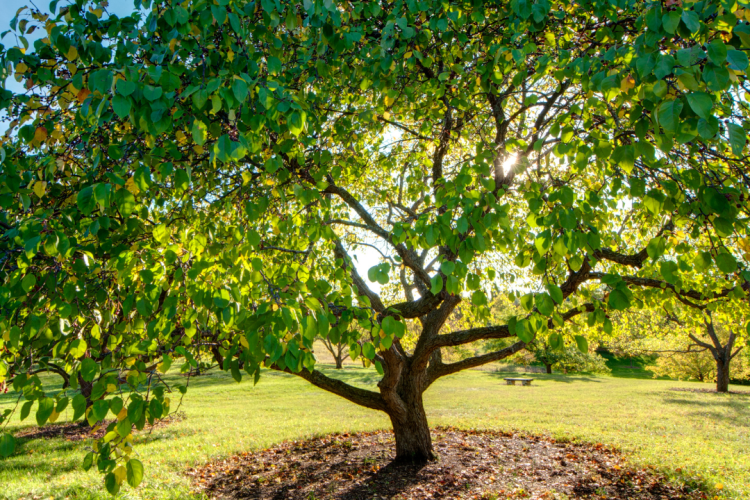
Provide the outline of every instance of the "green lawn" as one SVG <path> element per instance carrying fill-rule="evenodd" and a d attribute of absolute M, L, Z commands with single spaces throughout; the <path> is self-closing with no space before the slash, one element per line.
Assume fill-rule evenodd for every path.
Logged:
<path fill-rule="evenodd" d="M 425 395 L 431 425 L 455 425 L 460 427 L 511 429 L 615 445 L 624 450 L 637 465 L 652 465 L 682 480 L 723 485 L 722 495 L 732 499 L 750 498 L 750 395 L 723 395 L 670 391 L 675 387 L 710 387 L 704 384 L 658 380 L 596 376 L 536 375 L 533 387 L 505 386 L 502 374 L 488 371 L 469 371 L 439 380 Z M 256 387 L 250 382 L 234 383 L 228 375 L 219 372 L 193 379 L 183 406 L 187 419 L 153 431 L 149 437 L 142 436 L 137 450 L 148 469 L 142 486 L 135 492 L 124 487 L 123 498 L 187 498 L 190 486 L 182 473 L 185 467 L 236 452 L 267 447 L 282 440 L 303 438 L 338 431 L 356 431 L 388 427 L 387 417 L 376 412 L 360 408 L 289 375 L 266 372 Z M 109 498 L 101 489 L 100 475 L 79 470 L 86 443 L 54 439 L 21 442 L 17 455 L 0 463 L 0 498 Z M 326 370 L 360 385 L 373 387 L 376 380 L 373 372 L 351 367 L 342 371 Z M 11 394 L 0 397 L 0 411 L 11 404 Z M 14 420 L 12 430 L 20 428 Z"/>

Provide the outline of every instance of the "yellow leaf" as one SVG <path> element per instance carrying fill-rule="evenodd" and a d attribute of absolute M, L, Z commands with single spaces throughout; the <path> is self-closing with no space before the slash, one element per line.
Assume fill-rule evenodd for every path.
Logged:
<path fill-rule="evenodd" d="M 174 53 L 176 48 L 177 40 L 176 38 L 173 38 L 170 42 L 169 46 L 170 50 L 170 52 Z"/>
<path fill-rule="evenodd" d="M 36 128 L 34 136 L 34 140 L 40 142 L 40 143 L 45 141 L 48 135 L 47 129 L 41 126 Z"/>
<path fill-rule="evenodd" d="M 622 92 L 626 92 L 631 89 L 635 87 L 635 82 L 634 78 L 630 75 L 626 76 L 628 77 L 623 78 L 621 82 L 620 89 Z"/>
<path fill-rule="evenodd" d="M 137 195 L 140 191 L 140 189 L 136 185 L 134 179 L 134 177 L 130 177 L 126 182 L 124 187 L 134 195 Z"/>
<path fill-rule="evenodd" d="M 89 90 L 84 88 L 78 92 L 77 96 L 76 96 L 78 101 L 82 103 L 91 93 Z"/>
<path fill-rule="evenodd" d="M 15 69 L 17 74 L 18 73 L 21 74 L 26 72 L 28 70 L 28 66 L 23 62 L 22 62 L 18 64 L 17 64 Z"/>
<path fill-rule="evenodd" d="M 78 52 L 76 47 L 75 46 L 71 46 L 67 52 L 66 54 L 66 58 L 70 61 L 75 61 L 78 57 Z"/>
<path fill-rule="evenodd" d="M 715 489 L 718 490 L 722 490 L 724 487 L 722 483 L 718 483 L 715 485 Z"/>
<path fill-rule="evenodd" d="M 249 348 L 249 344 L 245 336 L 244 335 L 240 335 L 240 344 L 245 348 Z"/>
<path fill-rule="evenodd" d="M 47 183 L 43 181 L 36 181 L 33 186 L 33 190 L 36 195 L 41 199 L 44 195 L 46 191 L 46 187 Z"/>
<path fill-rule="evenodd" d="M 3 334 L 3 339 L 6 343 L 7 342 L 10 340 L 9 331 L 5 331 Z"/>
<path fill-rule="evenodd" d="M 227 53 L 227 57 L 230 62 L 232 62 L 234 58 L 235 54 L 230 48 Z"/>
<path fill-rule="evenodd" d="M 127 416 L 127 410 L 124 406 L 120 411 L 117 416 L 117 420 L 120 421 L 124 420 Z"/>
<path fill-rule="evenodd" d="M 386 95 L 384 99 L 385 104 L 386 106 L 390 106 L 394 103 L 395 99 L 391 97 Z"/>
<path fill-rule="evenodd" d="M 126 479 L 127 473 L 125 467 L 121 466 L 118 466 L 113 472 L 118 484 L 120 484 Z"/>
<path fill-rule="evenodd" d="M 404 58 L 407 59 L 411 57 L 412 57 L 413 53 L 412 51 L 409 51 L 404 54 Z"/>
<path fill-rule="evenodd" d="M 58 419 L 60 414 L 56 411 L 54 409 L 48 420 L 50 423 L 54 423 Z"/>
<path fill-rule="evenodd" d="M 383 116 L 383 118 L 387 120 L 389 119 L 391 115 L 390 112 L 386 112 L 388 111 L 384 112 L 382 116 Z"/>
<path fill-rule="evenodd" d="M 117 388 L 115 384 L 108 384 L 107 387 L 107 392 L 116 392 Z"/>

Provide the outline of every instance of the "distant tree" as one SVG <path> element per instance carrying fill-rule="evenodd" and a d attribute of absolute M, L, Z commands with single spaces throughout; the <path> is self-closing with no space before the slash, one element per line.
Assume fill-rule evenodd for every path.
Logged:
<path fill-rule="evenodd" d="M 676 307 L 670 312 L 648 309 L 620 313 L 614 316 L 615 333 L 608 346 L 623 354 L 635 356 L 645 354 L 658 355 L 657 363 L 653 370 L 655 376 L 666 376 L 678 379 L 693 379 L 701 381 L 716 381 L 716 392 L 727 392 L 731 377 L 730 362 L 736 359 L 743 348 L 737 341 L 745 337 L 743 333 L 746 314 L 745 308 L 722 310 L 722 303 L 713 303 L 711 307 L 718 308 L 718 312 L 710 309 L 684 305 Z M 741 360 L 734 370 L 737 379 L 748 375 L 745 360 Z M 715 314 L 722 318 L 721 322 L 714 322 Z"/>
<path fill-rule="evenodd" d="M 543 340 L 535 340 L 526 347 L 531 353 L 534 360 L 544 365 L 547 373 L 549 374 L 553 373 L 553 368 L 566 373 L 579 373 L 583 372 L 592 373 L 609 373 L 612 371 L 606 366 L 604 358 L 594 352 L 587 350 L 585 352 L 581 349 L 589 346 L 579 346 L 565 345 L 561 347 L 553 347 Z"/>
<path fill-rule="evenodd" d="M 441 377 L 510 357 L 541 337 L 558 349 L 572 340 L 561 328 L 577 316 L 611 331 L 611 311 L 689 302 L 705 309 L 719 300 L 735 305 L 746 302 L 749 195 L 745 92 L 750 26 L 731 13 L 740 6 L 733 0 L 665 5 L 654 1 L 567 0 L 492 2 L 425 1 L 417 2 L 189 0 L 182 2 L 144 0 L 130 17 L 108 15 L 105 1 L 52 1 L 52 14 L 22 9 L 11 23 L 15 45 L 0 50 L 0 76 L 16 78 L 23 91 L 0 91 L 0 112 L 9 119 L 0 159 L 0 302 L 2 371 L 35 407 L 41 425 L 75 392 L 51 393 L 31 371 L 51 361 L 98 387 L 85 417 L 99 423 L 111 413 L 120 417 L 84 458 L 84 465 L 102 471 L 108 491 L 141 481 L 144 468 L 133 452 L 131 431 L 166 415 L 187 385 L 165 386 L 160 373 L 177 359 L 186 372 L 209 354 L 238 381 L 246 374 L 258 381 L 264 368 L 290 372 L 351 402 L 387 414 L 395 434 L 396 460 L 425 461 L 435 457 L 422 395 Z M 312 341 L 335 332 L 346 336 L 353 359 L 361 356 L 382 375 L 375 390 L 353 386 L 316 370 Z M 484 344 L 495 339 L 512 339 L 509 346 L 450 362 L 442 361 L 442 349 Z M 487 304 L 500 292 L 522 308 L 505 323 L 494 323 Z M 352 248 L 368 243 L 383 251 L 383 259 L 365 271 L 357 267 Z M 472 308 L 484 325 L 448 331 L 444 325 L 459 308 Z M 412 350 L 401 344 L 409 321 L 418 328 Z M 0 434 L 0 456 L 14 453 L 14 438 Z M 377 293 L 374 284 L 396 284 L 388 294 Z M 26 37 L 34 29 L 45 35 L 31 44 Z M 8 369 L 26 358 L 19 374 Z"/>
<path fill-rule="evenodd" d="M 321 337 L 320 339 L 325 348 L 331 355 L 334 359 L 336 369 L 343 369 L 343 363 L 349 356 L 348 352 L 349 350 L 349 346 L 339 338 L 336 343 L 329 337 Z"/>

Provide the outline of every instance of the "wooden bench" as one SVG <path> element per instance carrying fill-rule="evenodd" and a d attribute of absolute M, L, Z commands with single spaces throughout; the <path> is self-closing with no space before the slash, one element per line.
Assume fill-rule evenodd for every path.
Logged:
<path fill-rule="evenodd" d="M 507 385 L 515 385 L 516 381 L 521 382 L 523 386 L 530 386 L 533 379 L 529 378 L 505 378 L 504 381 L 505 379 Z"/>

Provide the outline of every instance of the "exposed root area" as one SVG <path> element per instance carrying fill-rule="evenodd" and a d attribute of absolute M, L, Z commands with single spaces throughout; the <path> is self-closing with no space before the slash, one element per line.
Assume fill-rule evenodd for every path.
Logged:
<path fill-rule="evenodd" d="M 353 434 L 338 434 L 301 441 L 291 441 L 254 453 L 245 453 L 187 470 L 197 489 L 212 498 L 233 499 L 303 500 L 440 499 L 593 499 L 652 500 L 703 499 L 707 496 L 702 492 L 670 483 L 657 472 L 630 467 L 617 451 L 599 444 L 589 445 L 559 442 L 549 438 L 488 431 L 465 431 L 452 428 L 433 429 L 433 440 L 439 459 L 425 465 L 391 464 L 395 447 L 392 433 L 388 431 Z"/>

